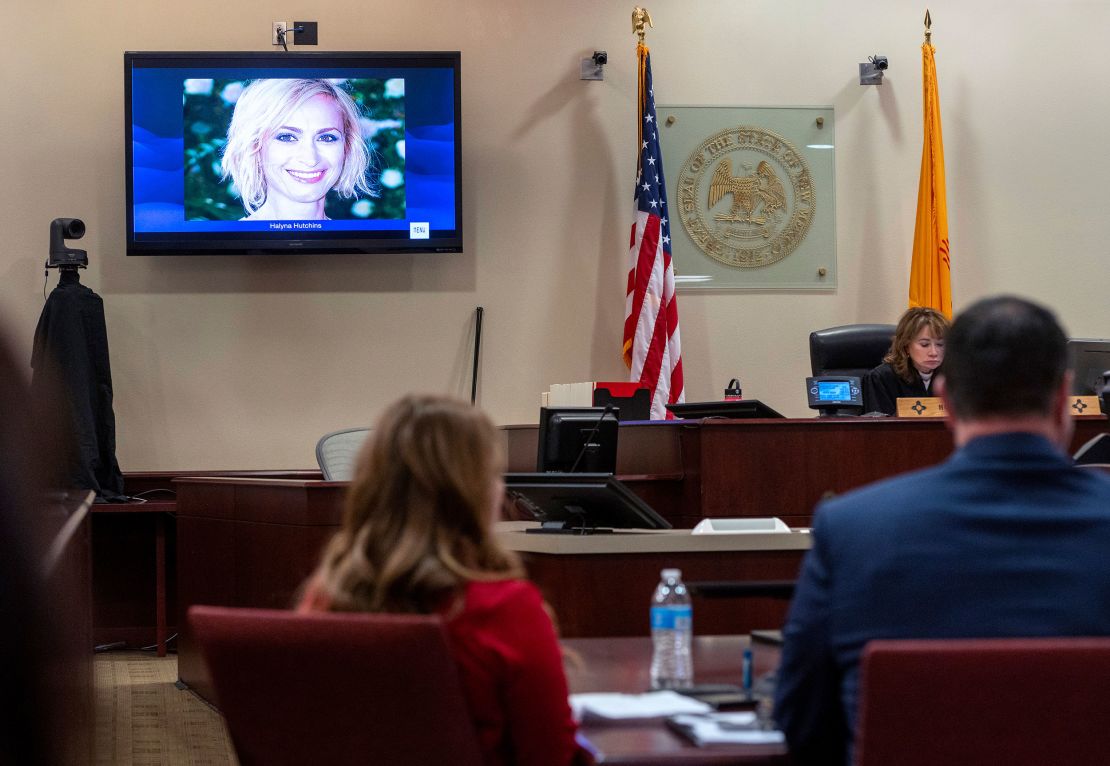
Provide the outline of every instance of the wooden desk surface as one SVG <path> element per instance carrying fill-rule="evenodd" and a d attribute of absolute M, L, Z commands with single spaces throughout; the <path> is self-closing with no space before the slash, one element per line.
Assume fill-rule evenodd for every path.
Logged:
<path fill-rule="evenodd" d="M 788 764 L 785 746 L 779 745 L 733 745 L 698 748 L 667 728 L 658 720 L 644 722 L 611 724 L 585 724 L 580 729 L 597 752 L 599 763 L 644 766 L 649 764 Z M 647 637 L 628 638 L 594 638 L 564 639 L 562 644 L 572 652 L 565 663 L 568 683 L 571 693 L 602 691 L 641 692 L 650 688 L 651 640 Z M 696 636 L 693 645 L 693 660 L 696 684 L 719 683 L 740 684 L 742 650 L 750 644 L 745 636 Z M 755 643 L 753 647 L 754 672 L 757 677 L 777 667 L 779 655 L 778 647 Z"/>

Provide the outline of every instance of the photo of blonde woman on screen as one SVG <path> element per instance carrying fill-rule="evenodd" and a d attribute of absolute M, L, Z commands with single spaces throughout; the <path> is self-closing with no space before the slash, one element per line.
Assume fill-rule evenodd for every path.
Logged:
<path fill-rule="evenodd" d="M 374 196 L 376 191 L 371 180 L 371 153 L 361 135 L 359 109 L 349 95 L 330 81 L 319 79 L 265 79 L 252 81 L 237 98 L 222 158 L 222 180 L 232 179 L 246 214 L 242 220 L 326 220 L 325 199 L 333 189 L 339 197 Z"/>

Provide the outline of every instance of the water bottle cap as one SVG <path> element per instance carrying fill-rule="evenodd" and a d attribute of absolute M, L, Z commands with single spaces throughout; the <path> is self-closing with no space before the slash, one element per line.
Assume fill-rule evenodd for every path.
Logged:
<path fill-rule="evenodd" d="M 670 579 L 681 580 L 681 570 L 676 568 L 668 568 L 662 570 L 661 574 L 662 580 Z"/>

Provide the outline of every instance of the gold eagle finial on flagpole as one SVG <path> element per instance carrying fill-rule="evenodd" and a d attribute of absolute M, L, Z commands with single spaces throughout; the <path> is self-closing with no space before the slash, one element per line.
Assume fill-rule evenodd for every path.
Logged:
<path fill-rule="evenodd" d="M 924 21 L 925 29 L 925 43 L 927 44 L 931 43 L 931 18 L 929 10 L 927 8 Z"/>
<path fill-rule="evenodd" d="M 646 27 L 655 27 L 649 12 L 644 7 L 636 6 L 632 13 L 632 23 L 633 31 L 638 37 L 639 44 L 643 44 L 645 40 Z"/>

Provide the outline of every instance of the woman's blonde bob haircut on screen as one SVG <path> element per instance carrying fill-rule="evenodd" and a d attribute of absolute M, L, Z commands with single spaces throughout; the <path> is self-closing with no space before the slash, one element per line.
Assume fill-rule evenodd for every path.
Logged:
<path fill-rule="evenodd" d="M 234 183 L 248 215 L 252 214 L 266 201 L 267 191 L 262 165 L 262 147 L 289 115 L 311 98 L 322 94 L 337 103 L 343 121 L 344 151 L 344 166 L 334 189 L 343 199 L 360 195 L 376 196 L 376 188 L 368 178 L 371 162 L 370 150 L 362 137 L 359 109 L 348 93 L 333 82 L 322 79 L 267 78 L 252 81 L 242 92 L 235 105 L 222 158 L 222 181 L 230 177 Z"/>

